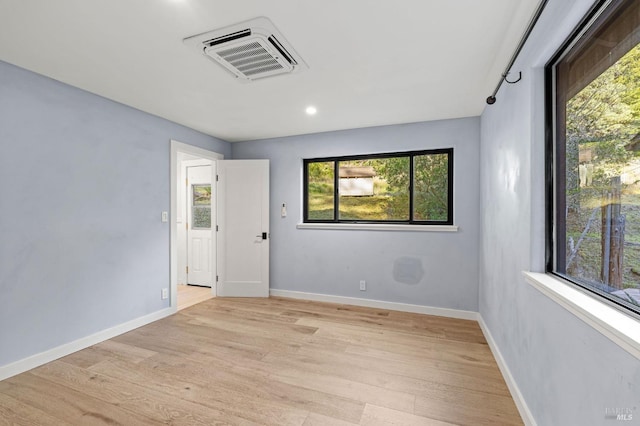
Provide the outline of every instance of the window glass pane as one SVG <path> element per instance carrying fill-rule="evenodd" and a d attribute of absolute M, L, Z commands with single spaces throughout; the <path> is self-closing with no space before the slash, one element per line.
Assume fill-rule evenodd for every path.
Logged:
<path fill-rule="evenodd" d="M 414 156 L 414 220 L 423 221 L 446 221 L 448 217 L 448 154 L 432 154 L 428 155 Z"/>
<path fill-rule="evenodd" d="M 308 184 L 307 191 L 308 195 L 307 204 L 308 220 L 333 220 L 335 216 L 334 211 L 334 161 L 326 162 L 309 162 L 307 171 Z"/>
<path fill-rule="evenodd" d="M 194 184 L 192 187 L 192 229 L 211 229 L 211 184 Z"/>
<path fill-rule="evenodd" d="M 304 160 L 306 192 L 304 201 L 305 221 L 332 222 L 388 222 L 424 225 L 433 224 L 452 224 L 452 198 L 453 184 L 452 180 L 453 148 L 443 149 L 314 159 Z M 414 213 L 410 210 L 414 206 Z"/>
<path fill-rule="evenodd" d="M 560 149 L 557 187 L 556 222 L 557 238 L 556 271 L 583 285 L 630 305 L 640 307 L 640 155 L 640 47 L 639 43 L 637 10 L 635 21 L 629 19 L 633 13 L 622 13 L 615 16 L 601 29 L 594 32 L 558 65 L 557 97 L 559 102 L 558 136 Z"/>
<path fill-rule="evenodd" d="M 339 162 L 339 207 L 341 220 L 398 221 L 409 221 L 409 157 L 395 157 L 393 158 L 383 158 L 343 161 Z"/>

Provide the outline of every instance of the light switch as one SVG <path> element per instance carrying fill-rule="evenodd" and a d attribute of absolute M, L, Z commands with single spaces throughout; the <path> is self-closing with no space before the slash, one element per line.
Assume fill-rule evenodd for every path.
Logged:
<path fill-rule="evenodd" d="M 167 211 L 163 211 L 161 215 L 161 221 L 164 223 L 168 222 L 168 213 Z"/>

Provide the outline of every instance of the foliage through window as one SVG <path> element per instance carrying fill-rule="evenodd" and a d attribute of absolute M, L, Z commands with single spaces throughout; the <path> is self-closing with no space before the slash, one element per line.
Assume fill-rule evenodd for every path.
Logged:
<path fill-rule="evenodd" d="M 548 269 L 593 292 L 633 311 L 640 312 L 640 27 L 640 0 L 613 1 L 606 9 L 595 8 L 547 68 L 549 113 L 548 122 L 553 125 L 553 140 L 549 147 L 550 182 L 549 200 L 553 208 L 549 210 Z"/>
<path fill-rule="evenodd" d="M 211 229 L 211 184 L 192 184 L 192 229 Z"/>
<path fill-rule="evenodd" d="M 327 158 L 304 160 L 304 222 L 352 223 L 449 224 L 453 224 L 453 148 L 424 151 Z"/>

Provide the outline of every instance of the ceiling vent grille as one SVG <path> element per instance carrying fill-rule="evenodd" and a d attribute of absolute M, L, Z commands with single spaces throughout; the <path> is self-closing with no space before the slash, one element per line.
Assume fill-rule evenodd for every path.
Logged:
<path fill-rule="evenodd" d="M 298 72 L 307 68 L 306 64 L 276 29 L 269 19 L 265 17 L 261 17 L 217 30 L 211 31 L 184 39 L 185 43 L 195 47 L 203 54 L 225 68 L 241 81 L 246 82 L 262 78 L 283 74 Z"/>

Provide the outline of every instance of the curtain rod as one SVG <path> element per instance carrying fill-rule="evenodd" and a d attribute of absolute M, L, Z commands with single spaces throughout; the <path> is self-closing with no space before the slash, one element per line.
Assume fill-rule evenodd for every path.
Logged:
<path fill-rule="evenodd" d="M 496 95 L 504 81 L 510 84 L 517 83 L 521 78 L 522 74 L 519 71 L 519 76 L 516 80 L 512 81 L 507 80 L 507 76 L 509 75 L 511 68 L 516 60 L 529 37 L 548 2 L 548 0 L 542 0 L 539 5 L 523 36 L 518 45 L 498 83 L 492 95 L 486 99 L 487 104 L 491 105 L 496 102 Z"/>

